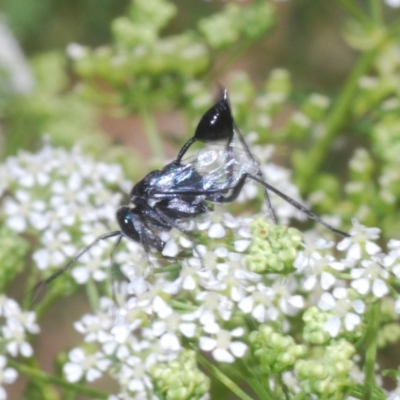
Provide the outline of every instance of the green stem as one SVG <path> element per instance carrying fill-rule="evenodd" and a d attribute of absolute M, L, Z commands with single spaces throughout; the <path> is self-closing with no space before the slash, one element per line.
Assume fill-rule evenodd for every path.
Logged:
<path fill-rule="evenodd" d="M 338 0 L 338 1 L 345 10 L 357 21 L 364 25 L 369 25 L 372 23 L 371 22 L 368 18 L 354 2 L 355 1 L 349 0 Z"/>
<path fill-rule="evenodd" d="M 371 306 L 368 315 L 367 340 L 367 344 L 365 364 L 364 370 L 365 374 L 365 378 L 364 391 L 362 399 L 365 400 L 370 400 L 372 395 L 373 390 L 375 386 L 375 365 L 376 361 L 377 341 L 376 343 L 379 318 L 380 301 L 375 301 Z"/>
<path fill-rule="evenodd" d="M 96 285 L 92 279 L 89 279 L 85 286 L 86 291 L 89 301 L 90 304 L 93 310 L 99 309 L 98 308 L 99 302 L 99 295 L 98 290 Z"/>
<path fill-rule="evenodd" d="M 271 400 L 274 398 L 273 393 L 271 393 L 269 382 L 269 376 L 263 375 L 265 383 L 263 385 L 261 382 L 261 376 L 256 377 L 255 375 L 244 360 L 245 359 L 239 359 L 236 361 L 240 367 L 240 370 L 244 372 L 241 375 L 246 376 L 246 380 L 249 385 L 252 389 L 258 396 L 261 399 L 266 399 Z"/>
<path fill-rule="evenodd" d="M 356 64 L 346 82 L 341 95 L 334 105 L 331 112 L 327 118 L 324 134 L 320 138 L 316 140 L 315 145 L 310 151 L 307 157 L 309 168 L 305 169 L 299 183 L 303 190 L 306 190 L 314 180 L 312 178 L 315 174 L 315 172 L 320 170 L 321 165 L 324 160 L 334 138 L 339 133 L 346 121 L 353 101 L 358 89 L 358 81 L 371 67 L 376 56 L 387 43 L 394 37 L 400 33 L 400 26 L 397 20 L 396 23 L 391 25 L 387 31 L 375 45 L 374 47 L 364 53 L 360 58 Z"/>
<path fill-rule="evenodd" d="M 381 25 L 383 21 L 382 10 L 382 1 L 380 0 L 369 0 L 370 14 L 372 18 L 372 19 L 376 25 Z"/>
<path fill-rule="evenodd" d="M 40 303 L 35 309 L 37 320 L 40 320 L 49 307 L 55 303 L 58 299 L 62 297 L 62 296 L 58 291 L 54 290 L 52 291 L 50 290 L 48 294 L 46 294 L 44 298 Z"/>
<path fill-rule="evenodd" d="M 208 361 L 196 351 L 197 356 L 197 360 L 211 373 L 222 383 L 238 397 L 243 400 L 254 400 L 249 396 L 241 389 L 229 378 L 224 374 L 216 367 Z"/>
<path fill-rule="evenodd" d="M 81 394 L 92 398 L 99 399 L 108 399 L 109 394 L 92 389 L 85 386 L 68 382 L 61 378 L 49 375 L 42 371 L 25 365 L 13 360 L 9 359 L 7 364 L 19 372 L 35 380 L 39 380 L 48 384 L 53 384 L 58 386 Z"/>
<path fill-rule="evenodd" d="M 145 130 L 147 139 L 153 156 L 155 156 L 159 161 L 163 161 L 165 158 L 163 149 L 162 145 L 156 124 L 153 116 L 147 107 L 140 110 L 140 114 Z"/>

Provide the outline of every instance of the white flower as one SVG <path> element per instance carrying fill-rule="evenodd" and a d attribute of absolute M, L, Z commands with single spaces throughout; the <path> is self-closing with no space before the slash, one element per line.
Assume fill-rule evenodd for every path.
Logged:
<path fill-rule="evenodd" d="M 11 299 L 6 296 L 2 294 L 0 294 L 0 317 L 3 316 L 7 318 L 16 315 L 20 312 L 20 307 L 19 305 L 15 300 Z"/>
<path fill-rule="evenodd" d="M 222 211 L 222 209 L 218 208 L 213 212 L 209 212 L 201 221 L 197 222 L 197 226 L 199 230 L 208 230 L 208 234 L 209 238 L 213 239 L 217 239 L 225 237 L 226 233 L 226 228 L 233 229 L 237 228 L 237 220 L 230 214 Z"/>
<path fill-rule="evenodd" d="M 308 292 L 313 289 L 318 281 L 322 289 L 327 290 L 335 283 L 336 279 L 333 274 L 329 271 L 329 267 L 333 267 L 335 260 L 332 256 L 321 254 L 321 250 L 328 249 L 333 246 L 333 242 L 328 242 L 322 239 L 318 239 L 314 245 L 311 244 L 306 246 L 304 250 L 298 253 L 294 263 L 294 267 L 305 275 L 303 286 Z"/>
<path fill-rule="evenodd" d="M 250 314 L 260 323 L 264 322 L 268 320 L 274 321 L 278 318 L 279 313 L 277 309 L 274 304 L 275 294 L 272 288 L 267 286 L 262 283 L 258 283 L 256 286 L 252 286 L 248 288 L 250 295 L 242 299 L 238 304 L 239 309 L 245 313 Z"/>
<path fill-rule="evenodd" d="M 44 232 L 42 240 L 46 247 L 35 251 L 32 256 L 36 263 L 39 269 L 43 270 L 51 267 L 60 267 L 67 259 L 67 257 L 72 257 L 76 251 L 76 248 L 70 244 L 71 238 L 69 234 L 65 231 L 61 231 L 57 233 L 50 230 Z"/>
<path fill-rule="evenodd" d="M 287 315 L 294 315 L 298 313 L 298 311 L 304 307 L 304 300 L 302 296 L 297 294 L 291 294 L 297 292 L 295 291 L 296 283 L 292 280 L 277 281 L 271 286 L 276 295 L 275 301 L 283 313 Z"/>
<path fill-rule="evenodd" d="M 389 278 L 389 273 L 383 263 L 383 257 L 374 256 L 369 260 L 362 260 L 361 262 L 362 268 L 355 268 L 351 269 L 350 273 L 353 279 L 353 280 L 350 284 L 356 291 L 362 295 L 365 295 L 371 291 L 375 297 L 381 298 L 389 292 L 389 289 L 385 281 Z"/>
<path fill-rule="evenodd" d="M 35 200 L 31 198 L 29 192 L 21 190 L 17 190 L 15 193 L 15 200 L 7 197 L 4 201 L 3 209 L 6 216 L 6 223 L 8 227 L 17 232 L 22 232 L 26 230 L 31 217 L 34 221 L 37 212 L 42 212 L 46 206 L 44 202 L 40 200 Z"/>
<path fill-rule="evenodd" d="M 96 341 L 100 343 L 103 343 L 110 338 L 110 329 L 113 323 L 109 314 L 104 312 L 100 311 L 95 315 L 87 314 L 82 317 L 80 321 L 75 322 L 74 325 L 75 329 L 82 334 L 85 335 L 85 341 L 88 342 Z M 99 301 L 104 303 L 104 299 L 109 300 L 109 299 L 103 298 Z"/>
<path fill-rule="evenodd" d="M 6 368 L 7 360 L 5 356 L 1 355 L 0 356 L 0 400 L 4 400 L 7 399 L 7 394 L 4 388 L 3 387 L 4 384 L 10 384 L 14 382 L 18 376 L 16 371 L 12 368 Z"/>
<path fill-rule="evenodd" d="M 196 297 L 196 300 L 202 304 L 197 310 L 199 321 L 204 325 L 210 322 L 215 320 L 215 315 L 219 315 L 222 319 L 226 321 L 230 319 L 232 312 L 234 304 L 228 297 L 216 292 L 202 290 Z"/>
<path fill-rule="evenodd" d="M 25 330 L 32 334 L 36 334 L 40 332 L 40 328 L 36 322 L 36 316 L 35 312 L 31 311 L 18 311 L 20 312 L 15 312 L 14 315 L 13 315 L 9 317 L 9 321 L 14 320 L 16 324 L 18 324 L 22 326 L 24 330 Z"/>
<path fill-rule="evenodd" d="M 32 347 L 28 341 L 26 341 L 26 336 L 25 331 L 22 325 L 15 319 L 9 319 L 6 325 L 2 327 L 3 336 L 6 342 L 6 349 L 8 353 L 15 357 L 19 354 L 25 357 L 30 357 L 33 353 Z"/>
<path fill-rule="evenodd" d="M 347 251 L 347 258 L 352 258 L 358 260 L 362 258 L 362 253 L 364 249 L 368 253 L 366 254 L 372 255 L 377 253 L 381 250 L 379 246 L 370 240 L 375 240 L 379 238 L 380 230 L 379 228 L 368 228 L 362 225 L 360 225 L 356 219 L 352 219 L 353 226 L 349 233 L 352 236 L 345 238 L 337 244 L 337 249 L 341 251 Z"/>
<path fill-rule="evenodd" d="M 243 357 L 247 349 L 247 345 L 245 343 L 238 341 L 233 341 L 232 339 L 243 335 L 244 329 L 239 327 L 231 331 L 229 331 L 222 329 L 217 325 L 215 325 L 213 331 L 213 337 L 202 336 L 199 340 L 199 346 L 204 351 L 211 351 L 212 355 L 216 361 L 221 362 L 230 363 L 234 362 L 235 358 L 239 358 Z"/>
<path fill-rule="evenodd" d="M 332 312 L 332 316 L 324 323 L 324 328 L 332 337 L 336 337 L 339 334 L 342 324 L 347 331 L 353 331 L 361 322 L 361 318 L 358 314 L 364 313 L 365 309 L 365 305 L 363 301 L 358 299 L 352 300 L 348 299 L 348 290 L 345 288 L 335 288 L 332 293 L 333 294 L 327 292 L 323 293 L 320 299 L 318 306 L 323 310 Z"/>
<path fill-rule="evenodd" d="M 97 379 L 102 375 L 102 371 L 105 371 L 111 363 L 111 361 L 107 359 L 99 352 L 92 354 L 87 354 L 80 348 L 75 348 L 69 352 L 69 358 L 71 361 L 66 363 L 63 369 L 67 379 L 70 382 L 77 382 L 84 377 L 89 383 Z"/>
<path fill-rule="evenodd" d="M 105 270 L 105 265 L 106 263 L 104 259 L 104 247 L 97 245 L 93 247 L 79 259 L 79 264 L 73 268 L 71 273 L 78 284 L 84 284 L 90 279 L 97 281 L 104 281 L 108 276 Z"/>

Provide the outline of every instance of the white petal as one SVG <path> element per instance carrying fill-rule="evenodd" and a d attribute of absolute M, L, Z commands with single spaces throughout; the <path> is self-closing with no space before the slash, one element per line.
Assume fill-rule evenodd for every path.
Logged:
<path fill-rule="evenodd" d="M 234 329 L 230 332 L 231 336 L 235 337 L 239 337 L 243 335 L 244 333 L 244 328 L 240 327 L 238 327 Z"/>
<path fill-rule="evenodd" d="M 23 232 L 26 228 L 26 222 L 24 218 L 20 216 L 11 216 L 13 217 L 9 217 L 6 221 L 7 226 L 11 229 L 15 231 L 20 233 Z"/>
<path fill-rule="evenodd" d="M 296 295 L 294 296 L 290 296 L 287 300 L 289 304 L 296 308 L 303 308 L 304 306 L 304 300 L 302 296 L 300 295 Z"/>
<path fill-rule="evenodd" d="M 196 282 L 193 276 L 192 275 L 188 275 L 183 279 L 182 286 L 183 289 L 190 291 L 195 289 L 197 285 L 196 286 Z"/>
<path fill-rule="evenodd" d="M 353 243 L 350 247 L 347 253 L 347 258 L 350 258 L 358 260 L 361 258 L 361 248 L 359 244 L 357 243 Z"/>
<path fill-rule="evenodd" d="M 101 377 L 101 372 L 99 370 L 92 368 L 91 368 L 87 371 L 86 375 L 86 379 L 88 382 L 92 382 L 97 379 Z"/>
<path fill-rule="evenodd" d="M 345 315 L 344 322 L 345 328 L 349 331 L 353 331 L 355 327 L 361 323 L 361 319 L 360 316 L 354 313 L 348 313 Z"/>
<path fill-rule="evenodd" d="M 396 8 L 400 7 L 400 0 L 385 0 L 385 2 L 389 7 Z"/>
<path fill-rule="evenodd" d="M 365 269 L 363 268 L 352 268 L 350 272 L 352 278 L 355 279 L 361 278 L 365 272 Z"/>
<path fill-rule="evenodd" d="M 10 384 L 14 382 L 18 376 L 17 372 L 15 369 L 11 368 L 6 368 L 3 372 L 3 382 L 7 384 Z"/>
<path fill-rule="evenodd" d="M 18 354 L 18 346 L 16 342 L 12 341 L 12 342 L 7 343 L 6 348 L 8 352 L 9 353 L 14 357 L 16 357 Z"/>
<path fill-rule="evenodd" d="M 345 238 L 337 244 L 337 249 L 340 251 L 344 251 L 348 249 L 352 242 L 350 238 Z"/>
<path fill-rule="evenodd" d="M 336 337 L 338 334 L 340 330 L 341 323 L 339 317 L 335 316 L 333 316 L 326 321 L 324 325 L 324 330 L 329 333 L 331 337 Z"/>
<path fill-rule="evenodd" d="M 372 291 L 373 293 L 376 297 L 380 298 L 386 295 L 389 291 L 389 290 L 386 284 L 383 280 L 379 279 L 375 279 L 372 285 Z"/>
<path fill-rule="evenodd" d="M 75 363 L 79 363 L 83 362 L 86 358 L 86 354 L 85 353 L 82 349 L 77 347 L 77 348 L 72 349 L 69 353 L 69 357 L 71 361 Z"/>
<path fill-rule="evenodd" d="M 4 388 L 0 386 L 0 400 L 6 400 L 7 398 L 7 394 Z"/>
<path fill-rule="evenodd" d="M 394 275 L 398 278 L 400 278 L 400 264 L 395 264 L 397 265 L 393 266 L 392 271 Z"/>
<path fill-rule="evenodd" d="M 335 298 L 338 299 L 346 299 L 347 297 L 347 289 L 342 287 L 336 287 L 338 288 L 334 288 L 332 293 Z"/>
<path fill-rule="evenodd" d="M 365 245 L 367 253 L 370 255 L 372 255 L 377 253 L 382 250 L 381 249 L 378 245 L 373 242 L 369 241 L 367 241 Z"/>
<path fill-rule="evenodd" d="M 398 298 L 395 303 L 395 312 L 398 314 L 400 314 L 400 298 Z"/>
<path fill-rule="evenodd" d="M 23 342 L 20 346 L 20 351 L 22 356 L 23 355 L 25 357 L 31 357 L 33 354 L 33 349 L 31 345 L 27 342 Z"/>
<path fill-rule="evenodd" d="M 196 324 L 192 323 L 182 323 L 179 325 L 179 329 L 182 334 L 187 337 L 192 338 L 195 336 L 196 330 Z"/>
<path fill-rule="evenodd" d="M 341 271 L 345 269 L 346 268 L 345 264 L 341 263 L 343 262 L 337 261 L 333 261 L 335 262 L 330 262 L 329 265 L 333 268 L 338 271 Z"/>
<path fill-rule="evenodd" d="M 87 268 L 85 267 L 75 267 L 72 271 L 71 273 L 74 278 L 78 284 L 85 284 L 89 279 L 89 272 Z"/>
<path fill-rule="evenodd" d="M 362 300 L 358 299 L 351 302 L 352 305 L 354 310 L 359 314 L 363 314 L 365 311 L 365 304 Z"/>
<path fill-rule="evenodd" d="M 162 255 L 166 257 L 175 257 L 179 252 L 179 248 L 175 242 L 174 240 L 169 240 L 165 245 L 162 251 Z"/>
<path fill-rule="evenodd" d="M 216 344 L 216 340 L 209 337 L 200 337 L 199 342 L 199 347 L 204 351 L 210 351 L 215 348 Z"/>
<path fill-rule="evenodd" d="M 230 346 L 230 350 L 234 356 L 238 358 L 243 357 L 248 347 L 246 344 L 238 341 L 234 341 L 236 342 L 232 342 Z"/>
<path fill-rule="evenodd" d="M 39 269 L 43 270 L 49 267 L 49 254 L 47 250 L 43 249 L 39 249 L 33 253 L 32 257 L 36 263 Z"/>
<path fill-rule="evenodd" d="M 212 353 L 213 356 L 215 360 L 221 362 L 232 363 L 234 362 L 234 358 L 231 353 L 224 349 L 220 349 L 216 348 Z"/>
<path fill-rule="evenodd" d="M 322 289 L 327 290 L 334 284 L 336 280 L 334 276 L 330 273 L 326 272 L 322 272 L 321 277 L 321 285 Z"/>
<path fill-rule="evenodd" d="M 68 381 L 73 383 L 77 382 L 81 379 L 83 372 L 83 368 L 77 364 L 68 362 L 64 365 L 63 369 L 65 374 Z"/>
<path fill-rule="evenodd" d="M 166 333 L 160 338 L 159 342 L 162 348 L 166 350 L 173 351 L 178 351 L 181 347 L 181 346 L 178 340 L 177 336 L 171 333 Z"/>
<path fill-rule="evenodd" d="M 253 316 L 257 321 L 261 323 L 265 321 L 266 315 L 266 311 L 267 311 L 263 305 L 261 304 L 259 304 L 255 307 L 254 308 L 252 314 Z M 274 319 L 270 317 L 271 321 L 272 320 Z"/>
<path fill-rule="evenodd" d="M 252 241 L 246 240 L 236 240 L 234 243 L 234 245 L 235 251 L 240 252 L 246 251 L 249 246 L 251 242 Z"/>
<path fill-rule="evenodd" d="M 208 236 L 211 238 L 221 238 L 225 236 L 226 232 L 223 226 L 219 223 L 213 223 L 208 231 Z"/>
<path fill-rule="evenodd" d="M 335 299 L 334 298 L 331 293 L 325 292 L 321 295 L 321 296 L 320 300 L 318 304 L 318 307 L 323 310 L 326 311 L 332 310 L 336 303 Z"/>
<path fill-rule="evenodd" d="M 364 278 L 359 278 L 361 279 L 357 279 L 351 282 L 351 287 L 353 288 L 359 293 L 363 295 L 367 293 L 368 293 L 370 286 L 368 279 Z"/>
<path fill-rule="evenodd" d="M 113 339 L 118 343 L 120 344 L 125 343 L 128 338 L 130 334 L 130 331 L 126 325 L 125 325 L 122 324 L 114 326 L 111 330 L 111 334 L 113 335 Z"/>
<path fill-rule="evenodd" d="M 254 301 L 253 297 L 252 296 L 248 296 L 240 301 L 238 304 L 239 309 L 245 313 L 247 314 L 251 312 L 253 307 Z"/>
<path fill-rule="evenodd" d="M 306 291 L 309 291 L 313 289 L 317 281 L 316 277 L 315 275 L 311 275 L 303 282 L 303 286 Z"/>
<path fill-rule="evenodd" d="M 222 258 L 226 258 L 229 254 L 229 250 L 224 247 L 219 247 L 215 249 L 214 252 L 217 256 L 217 257 Z"/>

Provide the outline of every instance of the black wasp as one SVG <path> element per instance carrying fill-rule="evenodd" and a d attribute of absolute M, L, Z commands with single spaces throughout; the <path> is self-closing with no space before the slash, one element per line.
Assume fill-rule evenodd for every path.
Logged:
<path fill-rule="evenodd" d="M 116 218 L 120 229 L 103 234 L 82 250 L 67 264 L 41 283 L 46 285 L 59 276 L 99 241 L 118 236 L 116 247 L 123 237 L 142 244 L 147 254 L 154 248 L 161 252 L 165 243 L 159 237 L 160 231 L 169 231 L 174 228 L 188 234 L 180 225 L 180 221 L 196 217 L 209 211 L 211 203 L 225 203 L 234 201 L 240 193 L 245 183 L 251 179 L 263 187 L 266 200 L 273 218 L 275 220 L 268 193 L 271 191 L 333 232 L 346 237 L 348 234 L 329 225 L 304 206 L 266 182 L 260 168 L 233 119 L 227 96 L 227 90 L 224 90 L 220 100 L 203 115 L 192 138 L 188 140 L 179 152 L 177 158 L 162 169 L 153 171 L 132 187 L 130 197 L 133 207 L 123 206 L 116 211 Z M 210 143 L 223 140 L 227 142 L 223 148 L 200 150 L 195 156 L 183 158 L 187 151 L 196 141 Z M 234 145 L 236 136 L 241 144 L 241 148 Z"/>

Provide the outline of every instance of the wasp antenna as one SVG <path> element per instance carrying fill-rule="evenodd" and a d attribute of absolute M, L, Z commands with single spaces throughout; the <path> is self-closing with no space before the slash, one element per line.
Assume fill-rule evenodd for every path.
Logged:
<path fill-rule="evenodd" d="M 91 243 L 83 249 L 76 254 L 69 262 L 49 277 L 41 281 L 35 285 L 34 290 L 34 296 L 31 302 L 34 302 L 37 297 L 44 288 L 46 286 L 54 280 L 61 275 L 83 255 L 101 240 L 105 240 L 118 235 L 122 236 L 120 231 L 113 231 L 104 234 L 98 237 Z"/>
<path fill-rule="evenodd" d="M 307 215 L 312 219 L 313 219 L 333 232 L 338 234 L 344 237 L 350 237 L 350 235 L 340 230 L 335 228 L 329 224 L 324 221 L 306 207 L 300 203 L 288 196 L 283 193 L 257 176 L 245 174 L 250 178 L 256 181 L 262 185 L 267 189 L 270 190 L 293 206 Z"/>
<path fill-rule="evenodd" d="M 121 242 L 123 235 L 122 237 L 122 233 L 117 239 L 114 245 L 110 254 L 111 270 L 111 283 L 112 299 L 115 304 L 117 303 L 116 299 L 115 288 L 115 270 L 114 255 L 116 251 L 117 248 Z"/>

